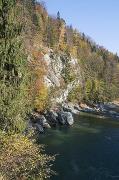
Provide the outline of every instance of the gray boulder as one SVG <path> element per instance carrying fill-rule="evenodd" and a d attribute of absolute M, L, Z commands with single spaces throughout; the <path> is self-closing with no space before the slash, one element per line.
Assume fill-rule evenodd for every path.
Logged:
<path fill-rule="evenodd" d="M 39 124 L 37 123 L 35 123 L 34 126 L 36 129 L 37 132 L 38 130 L 38 133 L 43 133 L 44 131 L 43 127 Z"/>
<path fill-rule="evenodd" d="M 79 114 L 80 110 L 81 109 L 77 106 L 79 105 L 75 105 L 71 103 L 67 103 L 69 104 L 63 104 L 63 111 L 70 112 L 74 114 Z"/>
<path fill-rule="evenodd" d="M 40 115 L 39 116 L 37 119 L 37 123 L 41 125 L 42 126 L 44 126 L 45 123 L 47 123 L 47 121 L 45 117 L 46 116 Z"/>
<path fill-rule="evenodd" d="M 50 123 L 44 123 L 43 127 L 48 129 L 52 127 L 48 124 Z"/>
<path fill-rule="evenodd" d="M 68 112 L 64 112 L 62 111 L 58 113 L 58 120 L 60 124 L 65 125 L 65 124 L 72 125 L 74 123 L 74 119 L 73 118 L 72 113 Z"/>
<path fill-rule="evenodd" d="M 40 115 L 38 119 L 37 118 L 37 123 L 43 127 L 44 128 L 51 128 L 44 115 Z"/>
<path fill-rule="evenodd" d="M 45 128 L 50 128 L 50 126 L 47 121 L 44 115 L 40 115 L 39 113 L 34 113 L 32 116 L 31 121 L 33 124 L 37 124 L 36 123 L 40 125 Z"/>
<path fill-rule="evenodd" d="M 53 127 L 57 125 L 58 123 L 57 117 L 58 117 L 57 113 L 52 110 L 53 111 L 48 111 L 45 117 L 46 117 L 47 120 L 50 126 L 54 126 Z"/>
<path fill-rule="evenodd" d="M 67 116 L 66 120 L 68 125 L 73 125 L 74 121 L 72 114 L 73 113 L 67 112 L 65 112 L 66 118 Z"/>

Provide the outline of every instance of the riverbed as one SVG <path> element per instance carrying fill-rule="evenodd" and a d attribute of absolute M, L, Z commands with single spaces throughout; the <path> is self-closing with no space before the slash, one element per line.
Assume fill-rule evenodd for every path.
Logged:
<path fill-rule="evenodd" d="M 39 142 L 46 145 L 46 152 L 49 154 L 57 154 L 56 160 L 52 168 L 53 170 L 57 172 L 57 175 L 51 177 L 51 180 L 114 180 L 119 180 L 119 122 L 112 119 L 101 116 L 92 115 L 87 113 L 80 113 L 80 115 L 75 115 L 75 124 L 71 127 L 59 127 L 54 129 L 50 129 L 44 134 L 39 136 Z"/>

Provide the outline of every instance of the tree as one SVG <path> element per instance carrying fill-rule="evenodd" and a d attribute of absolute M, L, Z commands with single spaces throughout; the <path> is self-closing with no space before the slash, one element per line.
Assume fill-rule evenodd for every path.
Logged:
<path fill-rule="evenodd" d="M 57 20 L 60 20 L 60 12 L 58 10 L 57 15 Z"/>
<path fill-rule="evenodd" d="M 57 19 L 53 17 L 49 17 L 48 19 L 47 30 L 47 44 L 49 47 L 56 48 L 54 47 L 58 46 L 60 34 L 60 26 L 59 21 L 55 20 Z"/>
<path fill-rule="evenodd" d="M 25 123 L 24 119 L 26 116 L 26 114 L 29 110 L 30 99 L 28 98 L 29 92 L 29 77 L 27 61 L 27 57 L 23 48 L 22 43 L 21 37 L 22 29 L 22 23 L 19 22 L 17 18 L 16 9 L 18 10 L 16 5 L 16 1 L 14 0 L 8 1 L 10 0 L 2 0 L 0 3 L 0 23 L 1 21 L 0 28 L 0 55 L 1 59 L 0 64 L 0 128 L 2 129 L 19 131 L 25 128 Z"/>
<path fill-rule="evenodd" d="M 67 43 L 71 48 L 73 45 L 73 29 L 71 25 L 66 27 L 67 39 Z"/>

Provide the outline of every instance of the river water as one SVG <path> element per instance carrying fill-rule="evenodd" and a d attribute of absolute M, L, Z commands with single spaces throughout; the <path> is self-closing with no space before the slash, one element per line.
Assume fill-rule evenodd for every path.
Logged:
<path fill-rule="evenodd" d="M 51 177 L 51 180 L 114 180 L 119 180 L 119 122 L 112 119 L 108 119 L 101 117 L 89 114 L 82 113 L 78 116 L 75 116 L 75 121 L 74 125 L 70 128 L 66 127 L 62 127 L 52 130 L 48 130 L 45 135 L 40 136 L 39 142 L 46 145 L 46 152 L 50 154 L 58 154 L 55 162 L 52 168 L 54 170 L 58 173 L 56 176 Z"/>

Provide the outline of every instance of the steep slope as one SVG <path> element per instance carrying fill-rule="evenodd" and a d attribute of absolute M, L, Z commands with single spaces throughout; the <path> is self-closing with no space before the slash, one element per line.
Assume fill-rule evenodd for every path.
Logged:
<path fill-rule="evenodd" d="M 35 3 L 31 0 L 29 1 L 30 5 L 30 11 L 27 6 L 28 5 L 22 4 L 25 8 L 25 12 L 27 21 L 26 25 L 26 29 L 30 29 L 24 34 L 25 44 L 30 62 L 35 60 L 36 66 L 43 66 L 43 69 L 47 69 L 45 73 L 37 72 L 37 86 L 37 90 L 36 94 L 41 94 L 40 98 L 39 103 L 43 100 L 43 106 L 41 110 L 50 104 L 59 103 L 68 100 L 76 102 L 103 102 L 110 101 L 118 97 L 119 83 L 118 73 L 119 67 L 119 58 L 117 55 L 110 52 L 103 47 L 98 45 L 94 42 L 87 36 L 83 33 L 81 33 L 75 29 L 71 26 L 67 26 L 64 20 L 60 16 L 59 11 L 56 18 L 49 15 L 43 3 Z M 41 86 L 43 86 L 45 91 L 47 89 L 46 94 L 40 93 Z M 41 98 L 42 94 L 46 97 Z M 39 95 L 37 99 L 37 105 L 38 103 Z M 39 72 L 39 68 L 35 67 Z M 38 78 L 40 80 L 38 83 Z"/>

